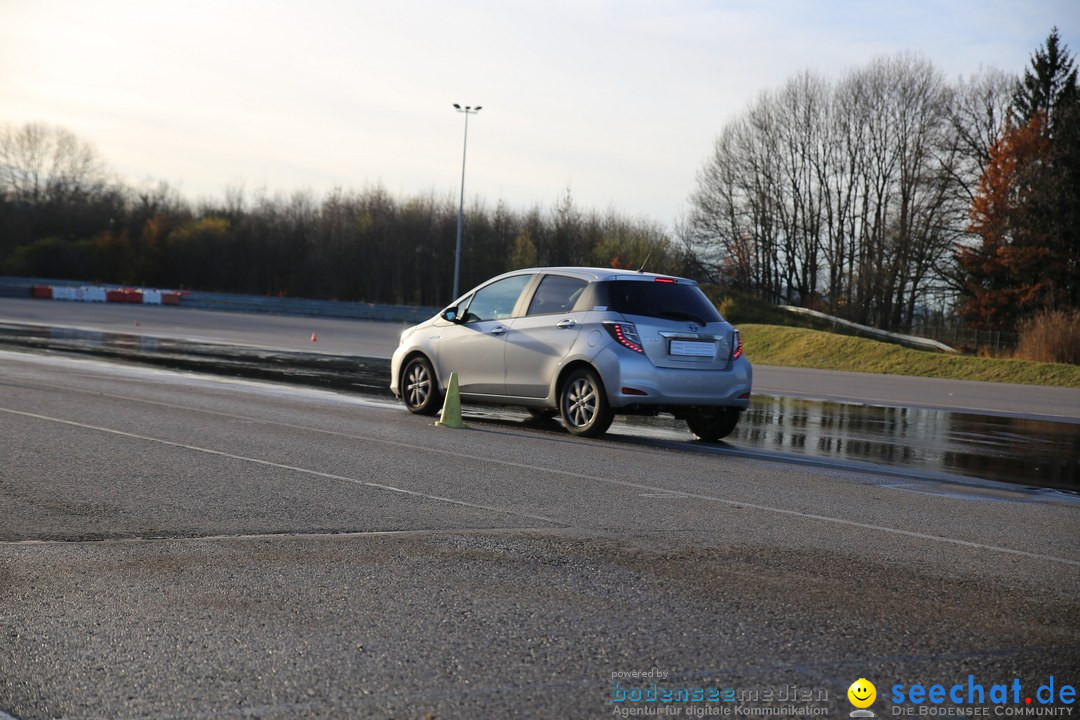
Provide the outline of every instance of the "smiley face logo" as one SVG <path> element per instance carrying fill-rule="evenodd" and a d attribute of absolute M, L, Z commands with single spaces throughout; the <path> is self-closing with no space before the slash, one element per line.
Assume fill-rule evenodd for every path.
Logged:
<path fill-rule="evenodd" d="M 857 708 L 864 709 L 870 706 L 876 700 L 876 689 L 874 685 L 864 678 L 860 678 L 849 687 L 848 692 L 848 697 L 851 704 Z"/>

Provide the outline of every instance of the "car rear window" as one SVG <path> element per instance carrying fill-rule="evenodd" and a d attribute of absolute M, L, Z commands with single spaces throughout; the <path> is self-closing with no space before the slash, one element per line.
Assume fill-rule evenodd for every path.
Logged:
<path fill-rule="evenodd" d="M 721 315 L 700 289 L 695 285 L 645 280 L 616 280 L 597 284 L 598 296 L 595 305 L 606 305 L 609 309 L 623 314 L 677 320 L 686 320 L 703 324 L 722 321 Z"/>

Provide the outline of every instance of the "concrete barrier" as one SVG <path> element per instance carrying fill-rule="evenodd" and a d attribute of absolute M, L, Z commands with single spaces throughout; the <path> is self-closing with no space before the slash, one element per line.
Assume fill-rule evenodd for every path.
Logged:
<path fill-rule="evenodd" d="M 393 322 L 421 322 L 436 314 L 441 308 L 417 306 L 405 306 L 295 298 L 285 298 L 192 291 L 183 297 L 182 305 L 186 307 L 237 312 L 266 313 L 290 315 L 335 317 Z"/>
<path fill-rule="evenodd" d="M 262 313 L 285 315 L 337 317 L 352 319 L 416 323 L 430 318 L 441 309 L 436 307 L 408 306 L 233 294 L 196 291 L 172 291 L 136 288 L 121 288 L 109 285 L 87 288 L 83 282 L 40 278 L 0 277 L 0 288 L 4 288 L 4 296 L 75 299 L 81 292 L 84 301 L 133 302 L 149 304 L 178 305 L 194 308 L 229 312 Z M 91 301 L 87 291 L 91 291 L 94 297 Z"/>

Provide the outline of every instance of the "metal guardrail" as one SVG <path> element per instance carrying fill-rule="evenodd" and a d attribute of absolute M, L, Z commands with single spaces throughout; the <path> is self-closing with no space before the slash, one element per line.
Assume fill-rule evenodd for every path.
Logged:
<path fill-rule="evenodd" d="M 434 316 L 441 308 L 414 306 L 404 306 L 293 298 L 270 297 L 193 291 L 183 296 L 181 303 L 185 307 L 235 312 L 262 313 L 309 316 L 317 316 L 397 322 L 420 322 Z"/>
<path fill-rule="evenodd" d="M 805 308 L 780 304 L 781 309 L 794 313 L 813 317 L 825 320 L 835 325 L 843 326 L 859 335 L 894 343 L 916 349 L 952 353 L 958 352 L 955 348 L 932 339 L 890 332 L 859 324 L 840 318 Z"/>
<path fill-rule="evenodd" d="M 184 307 L 231 312 L 260 313 L 287 315 L 332 317 L 365 320 L 418 323 L 435 315 L 442 308 L 419 306 L 406 306 L 293 298 L 192 291 L 184 293 L 180 304 Z M 88 284 L 84 281 L 0 276 L 0 297 L 31 297 L 31 287 L 38 285 L 47 285 L 55 287 L 82 287 Z"/>

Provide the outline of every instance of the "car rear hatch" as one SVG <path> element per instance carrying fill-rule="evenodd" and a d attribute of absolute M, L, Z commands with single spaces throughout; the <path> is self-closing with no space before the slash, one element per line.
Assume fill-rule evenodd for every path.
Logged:
<path fill-rule="evenodd" d="M 703 327 L 695 323 L 660 321 L 650 317 L 630 316 L 636 327 L 646 355 L 655 366 L 665 368 L 686 368 L 726 370 L 730 362 L 733 331 L 726 323 L 711 323 Z"/>
<path fill-rule="evenodd" d="M 726 370 L 731 362 L 732 350 L 738 343 L 737 332 L 727 323 L 696 284 L 688 280 L 651 276 L 628 276 L 603 283 L 606 309 L 622 314 L 633 325 L 645 354 L 656 367 L 665 368 Z"/>

